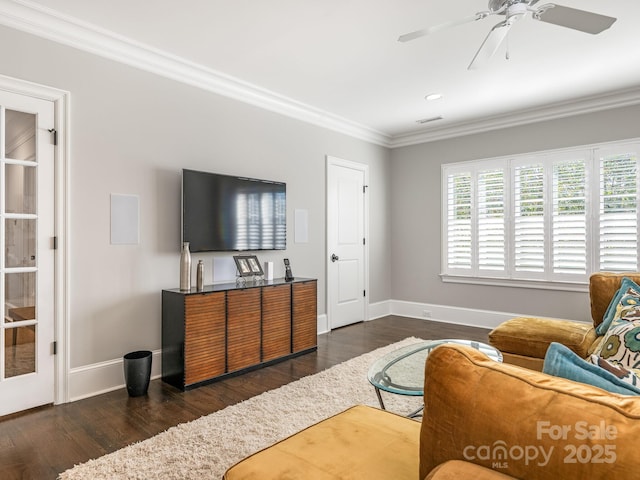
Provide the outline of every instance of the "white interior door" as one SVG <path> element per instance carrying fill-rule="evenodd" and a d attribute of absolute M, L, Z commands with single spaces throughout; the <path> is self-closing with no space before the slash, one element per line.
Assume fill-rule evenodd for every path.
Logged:
<path fill-rule="evenodd" d="M 366 165 L 349 162 L 332 157 L 327 157 L 327 237 L 328 255 L 327 272 L 328 284 L 327 288 L 329 325 L 332 329 L 365 320 L 367 308 L 366 296 L 367 281 L 366 211 L 366 186 L 368 170 Z"/>
<path fill-rule="evenodd" d="M 0 265 L 1 290 L 0 297 L 4 309 L 0 332 L 0 416 L 52 402 L 54 398 L 54 261 L 53 239 L 54 235 L 54 145 L 49 130 L 54 128 L 54 102 L 0 91 L 0 241 L 3 253 Z"/>

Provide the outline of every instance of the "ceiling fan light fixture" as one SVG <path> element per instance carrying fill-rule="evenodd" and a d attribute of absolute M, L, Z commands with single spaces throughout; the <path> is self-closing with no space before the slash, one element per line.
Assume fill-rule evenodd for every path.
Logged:
<path fill-rule="evenodd" d="M 528 5 L 525 3 L 517 3 L 508 7 L 507 12 L 507 17 L 511 17 L 514 16 L 519 18 L 520 17 L 524 16 L 528 11 Z"/>
<path fill-rule="evenodd" d="M 587 11 L 550 3 L 535 7 L 542 0 L 488 0 L 489 11 L 481 11 L 463 18 L 399 36 L 399 42 L 405 42 L 429 35 L 448 28 L 484 19 L 490 16 L 500 15 L 506 18 L 494 26 L 487 36 L 468 67 L 470 71 L 478 68 L 495 54 L 506 37 L 509 30 L 516 21 L 530 14 L 533 19 L 543 22 L 595 35 L 600 33 L 611 27 L 617 20 L 616 18 Z"/>

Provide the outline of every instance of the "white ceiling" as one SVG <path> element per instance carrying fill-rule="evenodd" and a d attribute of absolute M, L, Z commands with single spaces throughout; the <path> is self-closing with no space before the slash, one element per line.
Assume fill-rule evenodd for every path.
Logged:
<path fill-rule="evenodd" d="M 580 111 L 578 99 L 601 99 L 604 94 L 624 95 L 624 102 L 640 103 L 640 3 L 636 0 L 559 0 L 559 4 L 619 18 L 612 28 L 595 36 L 526 18 L 512 27 L 508 40 L 510 59 L 506 60 L 504 47 L 480 70 L 470 71 L 466 68 L 491 27 L 504 18 L 495 16 L 456 27 L 405 44 L 397 42 L 398 35 L 459 18 L 487 9 L 487 0 L 191 0 L 187 2 L 118 0 L 99 2 L 80 0 L 40 0 L 12 2 L 2 0 L 0 5 L 11 3 L 47 7 L 47 15 L 115 33 L 128 41 L 149 46 L 232 79 L 289 103 L 370 130 L 392 146 L 407 139 L 429 138 L 429 132 L 456 131 L 489 119 L 503 124 L 528 122 L 547 111 L 560 115 L 567 111 Z M 425 94 L 440 92 L 445 98 L 432 102 L 424 101 Z M 422 125 L 415 121 L 442 115 L 443 120 Z M 593 105 L 608 106 L 608 101 L 598 101 Z"/>

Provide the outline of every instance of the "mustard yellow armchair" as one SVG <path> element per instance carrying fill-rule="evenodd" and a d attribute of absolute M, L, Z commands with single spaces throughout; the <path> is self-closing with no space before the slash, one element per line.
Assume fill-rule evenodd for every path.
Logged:
<path fill-rule="evenodd" d="M 597 335 L 595 329 L 602 323 L 604 315 L 613 297 L 620 287 L 623 278 L 627 277 L 640 284 L 640 273 L 616 273 L 600 272 L 593 274 L 590 278 L 589 289 L 592 323 L 583 322 L 561 319 L 553 319 L 533 317 L 519 317 L 508 320 L 489 333 L 489 343 L 502 352 L 505 363 L 509 363 L 540 371 L 542 370 L 544 357 L 549 346 L 552 342 L 558 342 L 568 347 L 581 357 L 586 358 L 596 347 L 602 337 Z"/>

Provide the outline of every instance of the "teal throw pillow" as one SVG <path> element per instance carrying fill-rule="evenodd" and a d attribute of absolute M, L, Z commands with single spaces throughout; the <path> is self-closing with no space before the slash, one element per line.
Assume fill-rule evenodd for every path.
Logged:
<path fill-rule="evenodd" d="M 544 361 L 543 372 L 555 376 L 579 382 L 592 385 L 610 392 L 626 395 L 640 395 L 640 388 L 634 386 L 622 380 L 608 370 L 597 365 L 592 364 L 581 358 L 567 347 L 554 341 L 549 347 L 546 353 Z"/>
<path fill-rule="evenodd" d="M 640 286 L 627 277 L 624 277 L 621 283 L 621 286 L 612 299 L 603 317 L 603 322 L 596 327 L 596 333 L 600 336 L 605 334 L 610 327 L 614 320 L 624 317 L 630 318 L 635 312 L 636 317 L 640 319 Z"/>

